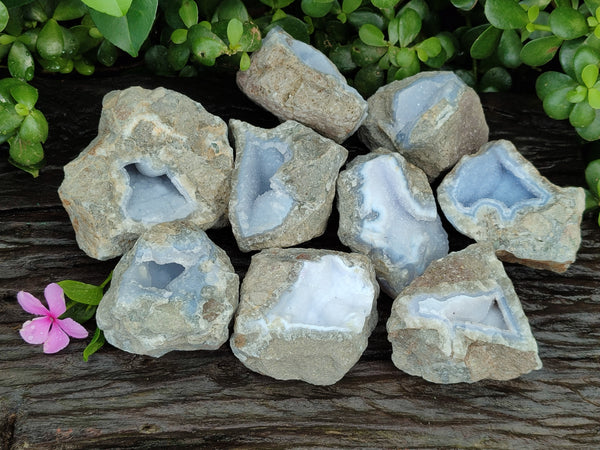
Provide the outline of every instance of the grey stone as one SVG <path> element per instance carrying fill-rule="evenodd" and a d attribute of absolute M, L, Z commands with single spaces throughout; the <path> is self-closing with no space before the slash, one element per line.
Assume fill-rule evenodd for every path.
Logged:
<path fill-rule="evenodd" d="M 103 260 L 121 255 L 131 247 L 139 235 L 156 224 L 184 218 L 204 229 L 225 224 L 233 159 L 233 151 L 228 142 L 226 124 L 219 118 L 209 113 L 198 103 L 179 93 L 162 88 L 151 90 L 134 87 L 121 91 L 112 91 L 104 97 L 98 135 L 78 157 L 64 167 L 65 177 L 59 189 L 59 195 L 71 219 L 80 248 L 92 257 Z"/>
<path fill-rule="evenodd" d="M 295 248 L 265 250 L 253 256 L 248 272 L 242 283 L 240 301 L 230 345 L 235 355 L 248 369 L 279 379 L 297 379 L 319 385 L 333 384 L 344 376 L 358 360 L 367 346 L 367 340 L 377 321 L 376 301 L 379 291 L 372 265 L 366 256 L 354 253 L 344 253 L 325 250 Z"/>
<path fill-rule="evenodd" d="M 451 253 L 446 257 L 432 263 L 422 276 L 415 279 L 394 301 L 391 314 L 387 324 L 388 336 L 393 348 L 392 360 L 398 368 L 408 373 L 436 383 L 474 382 L 483 379 L 508 380 L 541 368 L 542 364 L 537 354 L 537 345 L 512 284 L 505 272 L 502 263 L 498 261 L 490 244 L 474 244 L 459 252 Z"/>
<path fill-rule="evenodd" d="M 347 158 L 347 150 L 330 139 L 321 136 L 310 128 L 293 121 L 287 121 L 273 129 L 262 129 L 237 120 L 230 120 L 230 126 L 236 149 L 236 157 L 229 208 L 230 222 L 239 247 L 243 251 L 247 251 L 267 248 L 292 246 L 321 235 L 325 230 L 335 195 L 335 185 L 339 170 Z"/>
<path fill-rule="evenodd" d="M 229 325 L 238 303 L 239 279 L 226 253 L 212 242 L 201 228 L 188 222 L 177 221 L 157 225 L 140 237 L 133 248 L 124 255 L 115 268 L 110 287 L 101 301 L 96 314 L 97 323 L 109 343 L 125 351 L 157 357 L 174 350 L 213 350 L 219 348 L 229 337 Z"/>
<path fill-rule="evenodd" d="M 580 226 L 585 205 L 584 189 L 572 187 L 563 188 L 556 186 L 540 175 L 536 168 L 520 154 L 510 141 L 500 140 L 485 144 L 477 154 L 464 157 L 444 179 L 438 188 L 438 200 L 445 215 L 457 230 L 479 242 L 488 241 L 492 243 L 500 260 L 516 262 L 532 267 L 564 272 L 575 259 L 581 242 Z"/>
<path fill-rule="evenodd" d="M 334 64 L 322 53 L 309 45 L 294 39 L 279 27 L 271 30 L 264 39 L 260 50 L 252 54 L 249 70 L 237 72 L 237 84 L 247 96 L 282 120 L 296 120 L 314 129 L 323 135 L 341 143 L 356 131 L 367 115 L 367 103 L 357 91 L 348 85 L 345 79 Z"/>
<path fill-rule="evenodd" d="M 359 136 L 366 146 L 372 150 L 382 147 L 399 152 L 410 162 L 423 170 L 430 179 L 434 179 L 443 171 L 452 167 L 463 155 L 475 152 L 488 140 L 488 130 L 480 100 L 476 93 L 452 72 L 423 72 L 406 79 L 395 81 L 382 87 L 368 99 L 369 114 L 359 131 Z"/>
<path fill-rule="evenodd" d="M 379 148 L 376 152 L 356 157 L 338 177 L 337 188 L 338 201 L 337 206 L 340 217 L 338 232 L 339 240 L 354 251 L 368 255 L 374 264 L 382 289 L 394 299 L 405 286 L 417 276 L 422 274 L 431 261 L 445 256 L 448 252 L 448 238 L 439 218 L 433 193 L 424 172 L 408 162 L 398 153 L 392 153 Z"/>

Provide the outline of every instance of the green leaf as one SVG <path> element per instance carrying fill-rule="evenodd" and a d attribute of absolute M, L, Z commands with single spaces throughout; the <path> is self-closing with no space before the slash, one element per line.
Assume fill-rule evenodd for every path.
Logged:
<path fill-rule="evenodd" d="M 103 331 L 97 328 L 90 342 L 86 347 L 83 352 L 83 359 L 86 363 L 88 361 L 90 356 L 95 353 L 101 348 L 105 345 L 105 339 Z"/>
<path fill-rule="evenodd" d="M 426 58 L 422 58 L 420 55 L 420 59 L 425 62 L 427 59 L 435 57 L 440 53 L 442 49 L 440 41 L 437 37 L 431 37 L 421 42 L 417 45 L 417 52 L 423 51 L 426 55 Z"/>
<path fill-rule="evenodd" d="M 588 102 L 591 107 L 596 110 L 600 109 L 600 90 L 599 90 L 595 88 L 590 88 L 592 89 L 588 89 Z"/>
<path fill-rule="evenodd" d="M 487 0 L 484 9 L 485 15 L 491 24 L 497 28 L 502 29 L 516 29 L 524 27 L 529 22 L 527 14 L 515 0 Z"/>
<path fill-rule="evenodd" d="M 187 44 L 171 44 L 168 49 L 167 60 L 170 66 L 173 70 L 180 71 L 185 67 L 188 62 L 191 51 Z"/>
<path fill-rule="evenodd" d="M 61 0 L 57 5 L 55 9 L 53 14 L 53 18 L 58 21 L 66 21 L 78 19 L 82 17 L 87 13 L 87 9 L 81 0 Z"/>
<path fill-rule="evenodd" d="M 132 4 L 132 0 L 82 0 L 85 4 L 94 10 L 101 13 L 112 16 L 117 17 L 121 17 L 125 16 L 128 12 Z"/>
<path fill-rule="evenodd" d="M 218 36 L 198 23 L 190 28 L 188 34 L 188 39 L 190 43 L 192 52 L 198 60 L 202 65 L 213 66 L 216 58 L 227 52 L 227 46 Z"/>
<path fill-rule="evenodd" d="M 584 127 L 579 127 L 575 129 L 579 135 L 584 139 L 591 142 L 600 139 L 600 111 L 596 111 L 595 117 L 592 123 Z M 595 189 L 597 193 L 597 186 Z"/>
<path fill-rule="evenodd" d="M 351 45 L 337 45 L 332 48 L 328 55 L 329 59 L 335 64 L 338 69 L 342 74 L 346 74 L 352 71 L 357 68 L 356 64 L 352 59 Z"/>
<path fill-rule="evenodd" d="M 97 305 L 91 305 L 75 302 L 70 300 L 66 302 L 67 309 L 65 313 L 60 316 L 61 319 L 70 318 L 74 320 L 79 323 L 84 323 L 91 319 L 95 314 L 97 309 Z"/>
<path fill-rule="evenodd" d="M 583 84 L 583 80 L 582 75 L 584 68 L 589 65 L 596 65 L 600 64 L 600 52 L 591 47 L 586 45 L 582 45 L 575 53 L 573 60 L 573 68 L 578 81 Z"/>
<path fill-rule="evenodd" d="M 371 3 L 376 7 L 380 9 L 389 8 L 394 8 L 399 2 L 399 0 L 371 0 Z"/>
<path fill-rule="evenodd" d="M 281 8 L 283 8 L 289 5 L 295 1 L 293 0 L 260 0 L 260 2 L 274 9 Z"/>
<path fill-rule="evenodd" d="M 583 82 L 587 88 L 591 88 L 595 85 L 598 78 L 599 68 L 598 70 L 598 65 L 594 64 L 588 64 L 583 68 L 581 76 Z"/>
<path fill-rule="evenodd" d="M 102 34 L 111 42 L 116 46 L 128 53 L 133 57 L 137 57 L 140 49 L 149 34 L 155 19 L 158 4 L 158 0 L 133 0 L 126 16 L 120 17 L 114 17 L 94 10 L 90 11 L 92 19 Z"/>
<path fill-rule="evenodd" d="M 112 67 L 115 63 L 118 57 L 118 50 L 116 46 L 111 43 L 108 39 L 104 39 L 101 43 L 98 48 L 96 57 L 100 63 L 107 67 Z"/>
<path fill-rule="evenodd" d="M 8 138 L 12 136 L 21 124 L 24 118 L 18 114 L 12 104 L 0 103 L 0 141 L 5 142 Z"/>
<path fill-rule="evenodd" d="M 212 18 L 212 22 L 223 21 L 228 21 L 233 18 L 236 18 L 242 22 L 246 22 L 250 20 L 250 17 L 244 4 L 243 0 L 221 0 Z"/>
<path fill-rule="evenodd" d="M 165 76 L 170 74 L 170 68 L 168 58 L 168 50 L 166 46 L 160 45 L 153 45 L 145 51 L 144 57 L 144 61 L 147 67 L 154 73 L 158 75 Z"/>
<path fill-rule="evenodd" d="M 6 27 L 8 23 L 9 19 L 9 13 L 7 7 L 0 0 L 0 32 L 4 30 Z"/>
<path fill-rule="evenodd" d="M 362 67 L 357 73 L 354 79 L 354 86 L 364 98 L 368 98 L 377 91 L 377 89 L 383 85 L 385 81 L 385 72 L 379 68 L 376 64 L 368 66 Z"/>
<path fill-rule="evenodd" d="M 533 40 L 524 45 L 520 53 L 521 60 L 525 63 L 533 67 L 544 65 L 552 59 L 560 47 L 562 40 L 554 36 L 548 36 Z"/>
<path fill-rule="evenodd" d="M 50 60 L 61 56 L 64 49 L 64 37 L 61 26 L 57 22 L 55 19 L 49 19 L 39 33 L 36 44 L 37 51 L 42 58 Z"/>
<path fill-rule="evenodd" d="M 236 46 L 239 42 L 242 36 L 244 31 L 244 27 L 242 23 L 238 19 L 234 18 L 228 22 L 227 29 L 227 36 L 229 43 L 230 47 Z"/>
<path fill-rule="evenodd" d="M 503 67 L 493 67 L 484 73 L 479 84 L 479 90 L 482 92 L 507 92 L 512 86 L 512 78 L 509 72 Z"/>
<path fill-rule="evenodd" d="M 362 0 L 343 0 L 342 5 L 342 10 L 344 14 L 349 14 L 353 12 L 361 6 Z"/>
<path fill-rule="evenodd" d="M 568 92 L 567 99 L 568 101 L 575 104 L 583 102 L 586 100 L 588 94 L 588 90 L 585 86 L 579 85 L 572 90 Z"/>
<path fill-rule="evenodd" d="M 501 38 L 503 31 L 490 25 L 475 41 L 471 47 L 470 52 L 471 57 L 475 59 L 485 59 L 492 55 L 497 48 Z"/>
<path fill-rule="evenodd" d="M 457 8 L 464 11 L 468 11 L 474 8 L 474 7 L 477 3 L 477 0 L 451 0 L 451 3 Z"/>
<path fill-rule="evenodd" d="M 87 76 L 88 76 L 92 75 L 95 71 L 95 66 L 86 58 L 82 58 L 80 59 L 74 60 L 74 66 L 77 72 L 82 75 Z"/>
<path fill-rule="evenodd" d="M 251 64 L 251 60 L 248 54 L 249 53 L 243 52 L 240 61 L 240 66 L 239 66 L 241 71 L 245 71 L 248 70 Z"/>
<path fill-rule="evenodd" d="M 173 31 L 170 38 L 173 43 L 177 44 L 181 44 L 185 43 L 187 39 L 188 31 L 187 29 L 181 29 L 181 28 Z"/>
<path fill-rule="evenodd" d="M 8 140 L 10 145 L 9 152 L 10 158 L 17 163 L 26 166 L 32 166 L 42 161 L 44 157 L 43 149 L 40 142 L 33 142 L 24 140 L 17 134 Z"/>
<path fill-rule="evenodd" d="M 358 30 L 363 25 L 367 23 L 374 25 L 380 29 L 384 29 L 385 23 L 384 18 L 379 14 L 377 14 L 372 11 L 361 8 L 346 16 L 349 23 Z"/>
<path fill-rule="evenodd" d="M 375 47 L 382 47 L 386 46 L 386 43 L 383 32 L 378 28 L 371 24 L 364 24 L 359 30 L 359 36 L 362 41 L 366 44 Z"/>
<path fill-rule="evenodd" d="M 600 181 L 600 159 L 598 159 L 590 162 L 587 166 L 585 170 L 585 178 L 590 190 L 596 197 L 600 197 L 600 193 L 598 191 L 598 184 Z"/>
<path fill-rule="evenodd" d="M 564 40 L 576 39 L 588 33 L 588 26 L 584 15 L 577 10 L 570 7 L 558 7 L 551 12 L 550 17 L 549 24 L 554 35 Z"/>
<path fill-rule="evenodd" d="M 333 0 L 301 0 L 301 8 L 304 13 L 309 16 L 315 18 L 320 18 L 325 16 L 330 11 L 333 4 Z"/>
<path fill-rule="evenodd" d="M 569 116 L 569 120 L 570 124 L 574 127 L 585 127 L 591 124 L 595 118 L 597 112 L 586 102 L 581 102 L 576 104 L 575 104 Z"/>
<path fill-rule="evenodd" d="M 543 101 L 543 106 L 544 110 L 548 116 L 554 119 L 559 120 L 567 119 L 569 116 L 574 105 L 567 98 L 568 94 L 571 90 L 570 86 L 552 92 L 547 95 L 546 96 Z"/>
<path fill-rule="evenodd" d="M 282 19 L 273 22 L 265 28 L 265 35 L 273 28 L 278 26 L 285 30 L 289 34 L 295 39 L 299 40 L 306 43 L 310 43 L 310 36 L 308 30 L 307 24 L 303 21 L 291 15 L 288 15 Z"/>
<path fill-rule="evenodd" d="M 584 189 L 585 195 L 585 207 L 584 212 L 588 212 L 596 209 L 600 206 L 598 198 L 593 195 L 588 189 Z"/>
<path fill-rule="evenodd" d="M 64 280 L 57 283 L 64 291 L 66 296 L 75 302 L 90 305 L 98 305 L 103 297 L 103 288 L 99 286 L 94 285 L 72 280 Z"/>
<path fill-rule="evenodd" d="M 45 142 L 48 135 L 48 124 L 43 114 L 38 110 L 33 110 L 23 121 L 20 128 L 19 135 L 25 140 L 33 142 Z"/>
<path fill-rule="evenodd" d="M 398 39 L 401 47 L 406 47 L 410 45 L 420 32 L 422 25 L 422 21 L 420 15 L 414 9 L 408 8 L 399 16 L 398 31 Z"/>
<path fill-rule="evenodd" d="M 8 68 L 12 77 L 27 81 L 30 81 L 34 75 L 34 61 L 32 55 L 22 42 L 16 41 L 13 44 L 8 55 Z"/>
<path fill-rule="evenodd" d="M 17 102 L 25 105 L 29 110 L 33 109 L 38 99 L 38 93 L 37 89 L 25 83 L 22 83 L 11 88 L 10 91 L 11 95 Z"/>
<path fill-rule="evenodd" d="M 391 20 L 390 21 L 388 25 L 388 37 L 389 43 L 390 45 L 394 45 L 398 42 L 399 38 L 399 25 L 400 21 L 399 17 L 396 17 Z"/>
<path fill-rule="evenodd" d="M 503 65 L 508 68 L 515 68 L 521 65 L 520 53 L 522 48 L 521 40 L 518 34 L 515 30 L 504 30 L 498 44 L 497 52 L 498 58 Z"/>
<path fill-rule="evenodd" d="M 352 60 L 360 67 L 364 67 L 376 64 L 379 60 L 387 51 L 385 47 L 376 47 L 366 44 L 360 39 L 356 39 L 353 43 L 351 50 Z"/>
<path fill-rule="evenodd" d="M 243 22 L 243 32 L 239 42 L 238 41 L 239 50 L 246 52 L 253 52 L 259 50 L 262 44 L 262 40 L 261 33 L 259 27 L 255 23 L 251 22 Z"/>
<path fill-rule="evenodd" d="M 191 0 L 184 0 L 179 10 L 179 15 L 183 22 L 186 27 L 189 28 L 197 23 L 198 23 L 198 7 L 195 1 Z"/>

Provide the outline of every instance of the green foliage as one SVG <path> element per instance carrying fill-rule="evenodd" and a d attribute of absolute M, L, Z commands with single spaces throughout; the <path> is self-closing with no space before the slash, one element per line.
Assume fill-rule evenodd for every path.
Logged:
<path fill-rule="evenodd" d="M 112 273 L 98 286 L 71 280 L 64 280 L 56 283 L 62 288 L 67 299 L 66 305 L 67 309 L 61 318 L 69 317 L 80 323 L 84 323 L 94 317 L 98 306 L 105 292 L 107 286 L 110 282 L 112 278 Z M 90 356 L 101 348 L 105 342 L 103 332 L 97 328 L 90 342 L 84 350 L 83 354 L 83 358 L 86 362 Z"/>

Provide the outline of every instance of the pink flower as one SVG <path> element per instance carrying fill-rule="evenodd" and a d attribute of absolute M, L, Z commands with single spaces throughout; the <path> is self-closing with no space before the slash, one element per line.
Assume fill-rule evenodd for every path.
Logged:
<path fill-rule="evenodd" d="M 84 338 L 88 336 L 87 330 L 77 322 L 70 318 L 58 319 L 66 311 L 66 307 L 63 290 L 58 284 L 52 283 L 45 288 L 44 294 L 49 307 L 48 309 L 35 297 L 28 292 L 20 291 L 17 295 L 17 299 L 22 308 L 29 313 L 41 316 L 25 322 L 20 331 L 20 336 L 29 344 L 44 344 L 43 349 L 44 353 L 55 353 L 66 347 L 69 342 L 69 336 L 76 338 Z"/>

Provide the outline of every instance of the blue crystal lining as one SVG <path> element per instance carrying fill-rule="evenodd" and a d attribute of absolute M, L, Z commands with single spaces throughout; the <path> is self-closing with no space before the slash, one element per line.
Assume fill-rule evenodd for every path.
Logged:
<path fill-rule="evenodd" d="M 485 152 L 464 161 L 456 173 L 451 195 L 457 208 L 463 213 L 473 217 L 481 207 L 486 206 L 496 209 L 504 220 L 513 220 L 518 211 L 528 207 L 537 207 L 546 205 L 551 198 L 551 194 L 531 178 L 517 161 L 511 157 L 504 143 L 499 143 L 492 146 Z"/>

